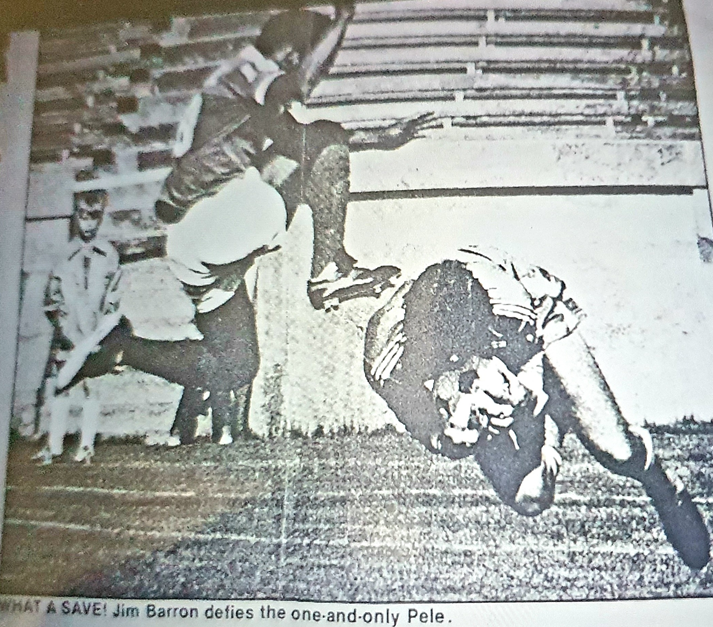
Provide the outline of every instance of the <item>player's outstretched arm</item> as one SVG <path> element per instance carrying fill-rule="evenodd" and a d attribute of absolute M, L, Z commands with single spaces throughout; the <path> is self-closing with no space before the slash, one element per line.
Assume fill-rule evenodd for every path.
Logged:
<path fill-rule="evenodd" d="M 381 128 L 359 130 L 353 131 L 349 139 L 349 146 L 351 151 L 370 150 L 394 150 L 413 140 L 424 136 L 424 131 L 437 127 L 440 123 L 434 113 L 423 113 L 398 120 L 391 125 Z"/>
<path fill-rule="evenodd" d="M 319 42 L 310 52 L 306 54 L 302 62 L 296 71 L 296 79 L 300 89 L 300 94 L 304 100 L 314 88 L 324 72 L 331 66 L 337 51 L 343 40 L 346 29 L 354 14 L 355 9 L 353 2 L 343 2 L 335 5 L 335 18 Z"/>

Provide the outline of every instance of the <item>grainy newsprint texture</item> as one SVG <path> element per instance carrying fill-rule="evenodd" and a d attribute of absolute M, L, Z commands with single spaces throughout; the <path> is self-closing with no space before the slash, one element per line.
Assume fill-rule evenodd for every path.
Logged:
<path fill-rule="evenodd" d="M 128 598 L 253 599 L 383 602 L 569 600 L 711 596 L 708 525 L 713 513 L 713 351 L 713 231 L 685 14 L 679 0 L 405 0 L 320 7 L 283 16 L 277 11 L 178 16 L 159 22 L 129 20 L 40 33 L 22 273 L 21 306 L 0 575 L 0 593 Z"/>

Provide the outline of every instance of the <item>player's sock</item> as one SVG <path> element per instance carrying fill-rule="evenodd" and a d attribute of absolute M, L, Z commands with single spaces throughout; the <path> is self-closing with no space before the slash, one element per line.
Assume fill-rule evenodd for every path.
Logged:
<path fill-rule="evenodd" d="M 688 492 L 677 478 L 673 479 L 662 469 L 658 461 L 654 461 L 643 474 L 642 481 L 644 487 L 659 515 L 666 537 L 684 562 L 692 569 L 702 569 L 710 560 L 710 536 L 706 525 L 697 507 Z"/>
<path fill-rule="evenodd" d="M 177 435 L 180 439 L 181 444 L 191 444 L 195 442 L 198 423 L 198 415 L 205 413 L 207 407 L 205 393 L 204 389 L 197 387 L 185 387 L 177 411 L 171 431 L 171 435 Z"/>
<path fill-rule="evenodd" d="M 51 402 L 50 415 L 50 420 L 48 436 L 48 449 L 52 457 L 58 457 L 63 453 L 64 439 L 67 429 L 67 423 L 70 411 L 71 401 L 68 395 L 65 393 L 54 396 Z"/>

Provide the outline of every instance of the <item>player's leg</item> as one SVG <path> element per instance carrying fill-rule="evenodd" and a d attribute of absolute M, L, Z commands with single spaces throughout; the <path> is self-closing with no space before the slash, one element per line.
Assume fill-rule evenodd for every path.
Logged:
<path fill-rule="evenodd" d="M 100 404 L 95 392 L 89 386 L 87 382 L 83 382 L 83 387 L 84 397 L 82 405 L 82 413 L 80 431 L 80 443 L 74 457 L 74 461 L 89 464 L 94 455 L 94 448 L 98 427 L 100 411 Z"/>
<path fill-rule="evenodd" d="M 66 434 L 68 417 L 71 405 L 71 399 L 68 393 L 62 393 L 54 397 L 52 404 L 48 441 L 50 451 L 53 457 L 61 455 L 63 451 L 63 446 L 64 438 Z"/>
<path fill-rule="evenodd" d="M 343 276 L 348 274 L 355 265 L 355 259 L 347 254 L 344 244 L 346 214 L 350 190 L 350 172 L 349 151 L 346 134 L 339 125 L 326 122 L 319 122 L 305 127 L 306 143 L 307 147 L 305 168 L 306 176 L 304 192 L 306 202 L 312 209 L 314 229 L 314 240 L 311 276 L 317 281 L 321 275 L 328 279 L 328 275 Z"/>
<path fill-rule="evenodd" d="M 640 481 L 660 517 L 666 536 L 686 564 L 693 568 L 701 569 L 709 561 L 710 539 L 706 525 L 687 491 L 679 482 L 670 478 L 655 458 L 648 433 L 644 430 L 631 427 L 624 418 L 589 348 L 577 332 L 553 343 L 546 350 L 546 366 L 551 366 L 562 388 L 561 396 L 571 413 L 571 427 L 585 447 L 602 465 L 612 472 Z"/>
<path fill-rule="evenodd" d="M 202 340 L 160 341 L 141 338 L 128 334 L 122 342 L 124 349 L 122 363 L 163 378 L 184 387 L 171 431 L 180 438 L 182 445 L 195 442 L 198 416 L 206 413 L 208 406 L 212 408 L 214 432 L 220 433 L 224 424 L 229 425 L 231 407 L 229 387 L 234 379 L 233 374 L 238 371 L 236 386 L 244 385 L 246 377 L 251 382 L 255 375 L 259 361 L 256 336 L 256 332 L 249 334 L 247 339 L 233 323 L 234 319 L 229 314 L 231 300 L 214 312 L 196 315 L 196 325 L 204 336 Z"/>
<path fill-rule="evenodd" d="M 238 408 L 234 391 L 240 389 L 248 389 L 257 374 L 260 362 L 255 313 L 253 305 L 249 298 L 245 284 L 242 283 L 228 302 L 214 311 L 196 317 L 196 323 L 207 344 L 209 356 L 202 361 L 199 367 L 200 377 L 206 381 L 210 391 L 209 401 L 212 411 L 214 441 L 226 444 L 231 442 L 233 433 L 237 430 L 235 423 L 243 418 L 236 415 Z"/>
<path fill-rule="evenodd" d="M 66 434 L 68 417 L 71 405 L 71 399 L 67 391 L 50 396 L 50 416 L 48 432 L 47 444 L 34 458 L 44 465 L 51 464 L 53 458 L 61 455 L 63 451 L 64 438 Z"/>
<path fill-rule="evenodd" d="M 304 203 L 310 207 L 313 219 L 314 237 L 312 267 L 312 278 L 318 277 L 330 264 L 334 274 L 343 275 L 351 270 L 355 262 L 354 258 L 348 255 L 344 247 L 344 228 L 349 197 L 350 168 L 349 161 L 348 135 L 340 125 L 332 122 L 318 121 L 307 125 L 298 123 L 290 116 L 286 115 L 281 118 L 279 140 L 266 157 L 270 164 L 278 156 L 285 157 L 297 163 L 298 167 L 278 188 L 286 203 L 289 221 L 293 216 L 297 206 Z"/>
<path fill-rule="evenodd" d="M 124 318 L 115 331 L 116 335 L 111 340 L 120 344 L 122 349 L 121 364 L 152 374 L 186 387 L 200 387 L 201 383 L 198 373 L 198 365 L 205 357 L 206 349 L 202 340 L 182 340 L 174 341 L 145 339 L 134 335 L 130 323 Z"/>
<path fill-rule="evenodd" d="M 318 121 L 308 125 L 301 125 L 289 120 L 285 122 L 285 139 L 274 149 L 299 163 L 299 168 L 278 188 L 285 200 L 289 217 L 294 213 L 294 207 L 305 202 L 311 209 L 314 229 L 311 275 L 308 291 L 313 307 L 322 309 L 333 294 L 338 302 L 346 295 L 345 290 L 353 290 L 351 297 L 377 294 L 390 278 L 398 274 L 398 269 L 389 267 L 372 270 L 356 267 L 356 259 L 347 253 L 344 243 L 346 215 L 350 189 L 350 170 L 348 134 L 339 124 L 326 121 Z"/>
<path fill-rule="evenodd" d="M 171 431 L 180 437 L 182 444 L 194 442 L 197 425 L 197 416 L 205 412 L 205 402 L 204 395 L 208 383 L 202 378 L 200 365 L 209 358 L 204 340 L 184 340 L 174 341 L 152 340 L 135 336 L 127 319 L 123 318 L 119 325 L 109 336 L 111 343 L 121 348 L 121 363 L 141 371 L 163 378 L 184 388 Z"/>
<path fill-rule="evenodd" d="M 190 385 L 184 387 L 182 394 L 170 432 L 172 436 L 177 436 L 182 444 L 190 444 L 195 442 L 198 423 L 198 416 L 207 413 L 208 402 L 207 399 L 208 391 L 198 386 Z"/>

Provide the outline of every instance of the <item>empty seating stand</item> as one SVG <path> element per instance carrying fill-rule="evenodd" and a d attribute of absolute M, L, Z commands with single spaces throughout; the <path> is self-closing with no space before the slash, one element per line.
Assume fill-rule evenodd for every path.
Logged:
<path fill-rule="evenodd" d="M 699 140 L 694 84 L 683 15 L 678 2 L 627 0 L 506 0 L 406 0 L 360 4 L 330 75 L 318 85 L 308 104 L 307 118 L 328 117 L 351 127 L 381 126 L 396 117 L 428 111 L 437 113 L 445 129 L 469 129 L 465 136 L 506 138 L 567 136 L 664 141 Z M 217 64 L 254 38 L 268 14 L 256 13 L 173 19 L 168 29 L 149 23 L 106 24 L 89 29 L 44 33 L 42 38 L 32 158 L 37 163 L 84 156 L 109 173 L 150 170 L 170 164 L 170 148 L 183 107 Z"/>

